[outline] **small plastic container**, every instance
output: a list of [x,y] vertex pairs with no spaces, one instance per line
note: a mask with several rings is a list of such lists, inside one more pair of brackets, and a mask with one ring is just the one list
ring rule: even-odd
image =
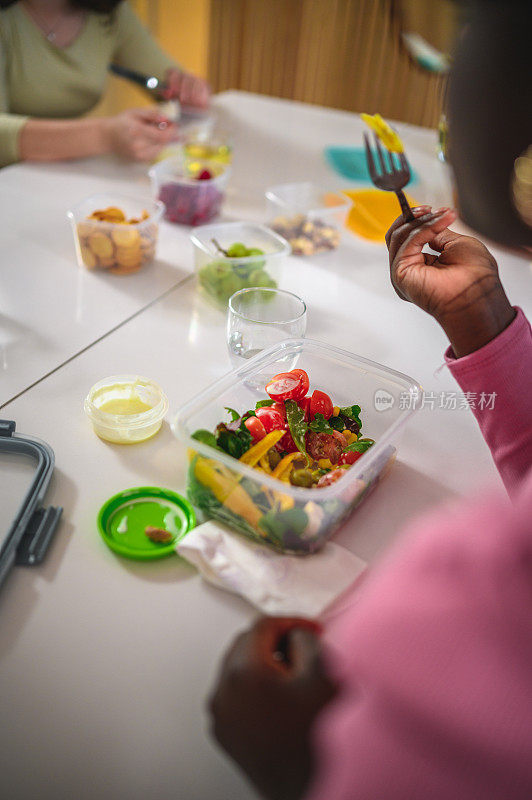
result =
[[184,134],[183,153],[185,157],[193,161],[200,160],[225,165],[232,163],[233,151],[233,146],[232,139],[228,132],[219,128],[215,128],[211,130],[194,129]]
[[274,185],[266,191],[268,223],[272,229],[289,241],[294,255],[304,255],[308,256],[336,249],[340,242],[340,232],[343,227],[347,213],[351,205],[351,200],[339,191],[327,191],[309,182]]
[[[158,225],[164,210],[163,204],[147,198],[136,198],[111,194],[97,194],[86,198],[67,212],[73,231],[77,257],[79,265],[91,269],[104,269],[113,273],[123,275],[136,272],[154,259],[158,238]],[[89,218],[94,212],[104,210],[121,211],[127,220],[135,219],[139,221],[131,223],[112,222]]]
[[[153,193],[165,206],[165,217],[169,222],[195,226],[207,223],[219,213],[224,198],[230,171],[227,165],[213,163],[209,161],[191,161],[183,156],[174,156],[163,160],[153,166],[148,172],[152,183]],[[213,176],[209,179],[199,179],[195,177],[206,170]]]
[[[243,222],[230,222],[198,227],[191,231],[191,240],[193,245],[195,269],[198,275],[199,285],[204,293],[219,307],[225,309],[231,296],[240,289],[254,287],[278,288],[282,277],[282,271],[286,257],[290,252],[290,247],[287,241],[270,229],[262,225]],[[215,242],[225,251],[238,242],[248,248],[261,250],[262,254],[240,257],[228,257],[219,251]]]
[[[306,555],[318,550],[383,477],[393,463],[405,424],[418,407],[422,393],[420,385],[410,377],[354,354],[313,340],[293,339],[279,343],[223,377],[191,400],[180,409],[172,425],[173,431],[190,451],[187,489],[189,500],[207,516],[212,517],[257,541],[268,543],[279,551]],[[267,399],[265,391],[261,389],[273,375],[285,371],[288,365],[306,370],[311,380],[311,389],[320,388],[329,394],[334,404],[341,406],[357,404],[361,406],[362,436],[375,439],[375,444],[332,485],[321,488],[305,488],[291,485],[249,467],[225,453],[193,438],[192,434],[198,429],[213,431],[218,423],[227,419],[226,406],[242,412],[255,407],[257,400]]]
[[130,444],[146,440],[158,432],[168,408],[168,400],[161,388],[154,382],[147,378],[131,375],[120,375],[106,378],[96,383],[90,390],[84,402],[84,409],[93,426],[95,432],[100,438],[113,443]]

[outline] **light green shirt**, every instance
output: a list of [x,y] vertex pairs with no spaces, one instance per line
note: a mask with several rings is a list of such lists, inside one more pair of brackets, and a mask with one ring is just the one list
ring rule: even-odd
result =
[[19,2],[0,12],[0,167],[19,160],[18,141],[20,131],[29,117],[52,118],[73,118],[87,113],[100,99],[105,88],[109,64],[113,62],[162,79],[167,69],[177,65],[160,48],[126,1],[122,2],[111,16],[88,12],[83,28],[70,47],[58,48],[47,39]]

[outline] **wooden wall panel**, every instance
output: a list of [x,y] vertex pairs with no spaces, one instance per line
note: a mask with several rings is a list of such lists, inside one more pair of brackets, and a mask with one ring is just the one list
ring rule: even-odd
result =
[[208,77],[215,90],[240,89],[355,111],[379,112],[390,118],[428,126],[437,126],[441,106],[442,78],[426,72],[416,65],[401,45],[400,17],[395,0],[211,0],[210,9]]

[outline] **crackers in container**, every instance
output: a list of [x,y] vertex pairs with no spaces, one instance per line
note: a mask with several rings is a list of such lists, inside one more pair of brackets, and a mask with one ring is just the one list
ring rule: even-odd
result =
[[96,209],[87,218],[76,225],[80,255],[85,266],[89,269],[105,269],[115,274],[132,274],[154,258],[158,229],[157,224],[148,222],[149,216],[148,211],[143,211],[140,217],[127,219],[123,211],[114,205],[103,209]]

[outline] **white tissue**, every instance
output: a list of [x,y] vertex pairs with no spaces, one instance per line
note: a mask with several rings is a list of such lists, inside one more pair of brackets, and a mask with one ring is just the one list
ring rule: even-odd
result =
[[216,586],[240,595],[261,611],[270,615],[294,615],[312,618],[319,616],[332,602],[350,587],[366,568],[365,562],[340,545],[329,542],[317,553],[306,556],[294,556],[277,553],[266,545],[255,543],[211,521],[191,530],[175,547],[179,555],[197,567],[203,578]]

